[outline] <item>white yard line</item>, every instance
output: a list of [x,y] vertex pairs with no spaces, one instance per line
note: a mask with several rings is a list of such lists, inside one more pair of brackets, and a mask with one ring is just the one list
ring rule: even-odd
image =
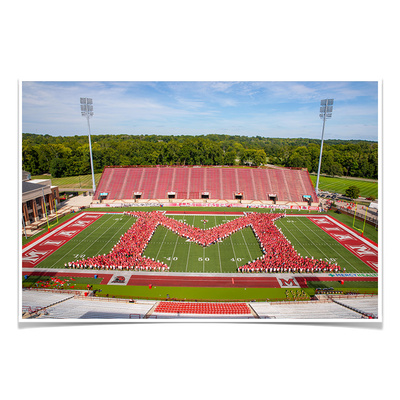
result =
[[236,268],[238,268],[238,264],[236,256],[234,249],[232,238],[232,235],[228,236],[230,237],[232,247],[234,255],[236,266]]
[[188,271],[189,257],[190,254],[191,242],[189,242],[189,246],[186,265],[185,271],[187,272]]
[[357,234],[352,230],[345,225],[328,215],[320,215],[314,214],[312,215],[292,215],[289,217],[298,218],[305,218],[309,217],[316,218],[325,218],[339,227],[349,233],[354,237],[361,241],[375,250],[378,251],[378,246],[365,239],[364,237],[360,236]]
[[349,233],[356,238],[369,246],[373,249],[377,251],[378,251],[378,247],[361,236],[356,235],[355,233],[343,224],[342,224],[329,216],[326,216],[326,218],[330,220],[333,223]]
[[[191,244],[192,243],[190,240],[189,244],[188,257],[187,255],[186,269],[185,267],[186,273],[188,269],[189,259]],[[194,225],[195,218],[193,215],[193,220],[192,225]]]
[[[310,255],[308,256],[312,256],[310,252],[305,248],[299,240],[289,229],[284,223],[279,221],[282,225],[283,226],[287,229],[287,232],[285,232],[290,234],[292,239],[296,240],[299,246],[301,246],[304,250],[306,252]],[[295,228],[299,230],[297,227]]]
[[[360,271],[356,268],[346,259],[339,253],[327,243],[316,231],[316,232],[315,232],[320,239],[337,254],[338,254],[339,258],[343,260],[353,268],[357,272],[355,273],[360,273]],[[325,256],[328,260],[329,259],[322,250],[320,250]],[[307,226],[304,222],[300,220],[303,225],[307,227]],[[308,238],[308,237],[306,234],[305,236]],[[319,229],[321,229],[320,227]]]
[[[112,238],[107,241],[102,248],[98,251],[98,255],[100,255],[102,250],[107,246],[110,241],[114,239],[115,235],[116,235],[121,231],[119,231],[115,233]],[[128,219],[126,224],[123,225],[123,228],[120,229],[122,230],[125,226],[125,225],[129,225],[128,222],[132,222],[128,220],[130,219]],[[134,224],[131,224],[131,228],[133,225]]]
[[[222,266],[220,252],[219,242],[220,243],[218,240],[217,245],[219,257],[220,268],[221,274],[222,272]],[[216,216],[214,216],[215,220],[215,224],[217,225]]]
[[169,231],[169,229],[166,229],[166,232],[160,247],[159,248],[158,253],[157,251],[156,259],[158,259],[158,257],[162,247],[163,247],[165,240],[166,237]]
[[[86,239],[92,235],[106,223],[109,221],[107,220],[105,220],[101,225],[94,230],[90,234],[86,236]],[[47,268],[52,268],[66,255],[64,255],[58,259],[52,266],[51,266]],[[82,244],[81,240],[80,242],[70,250],[70,252],[71,254],[74,249]],[[113,225],[112,225],[105,231],[103,233],[98,239],[108,231],[111,227],[115,225],[116,222],[115,221]],[[85,251],[91,247],[94,243],[94,242],[88,246],[85,250]],[[79,233],[81,233],[84,231],[82,230],[83,231]]]
[[247,249],[249,254],[250,260],[252,260],[252,256],[248,247],[247,242],[243,234],[243,229],[245,228],[241,229],[241,233]]
[[177,237],[175,244],[173,253],[171,257],[171,262],[169,266],[171,268],[173,262],[173,258],[176,250],[176,245],[177,247],[178,240],[180,236],[178,234]]

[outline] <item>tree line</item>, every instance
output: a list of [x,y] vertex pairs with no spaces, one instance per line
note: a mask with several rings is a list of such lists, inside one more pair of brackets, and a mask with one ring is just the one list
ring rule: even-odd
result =
[[[286,167],[307,168],[309,172],[317,172],[320,152],[320,140],[299,138],[293,139],[238,136],[212,134],[198,136],[128,135],[91,135],[94,173],[101,173],[105,166],[122,165],[240,165],[259,166],[267,163]],[[49,173],[54,177],[86,175],[91,173],[89,142],[87,136],[56,136],[22,133],[22,168],[34,175]],[[358,177],[378,179],[378,143],[370,141],[344,140],[325,140],[322,155],[321,173],[330,175]]]

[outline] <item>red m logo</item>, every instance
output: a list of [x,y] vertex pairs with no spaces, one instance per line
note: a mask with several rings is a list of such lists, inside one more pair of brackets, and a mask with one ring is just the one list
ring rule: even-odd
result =
[[283,279],[285,278],[278,278],[279,283],[281,287],[281,288],[286,287],[297,287],[299,288],[300,286],[296,280],[295,278]]

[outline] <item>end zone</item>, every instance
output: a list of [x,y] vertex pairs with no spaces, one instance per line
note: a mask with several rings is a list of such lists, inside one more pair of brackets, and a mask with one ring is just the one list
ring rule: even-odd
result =
[[378,272],[378,244],[366,239],[329,215],[314,215],[312,216],[305,216],[333,238],[376,272]]
[[52,231],[40,237],[36,240],[23,247],[22,254],[22,268],[30,268],[34,267],[47,257],[54,252],[71,239],[80,233],[87,227],[103,215],[103,213],[87,213],[85,212],[59,226]]

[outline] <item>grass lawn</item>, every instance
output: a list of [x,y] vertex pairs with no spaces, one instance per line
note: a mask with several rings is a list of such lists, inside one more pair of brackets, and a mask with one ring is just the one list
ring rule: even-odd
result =
[[[49,175],[32,176],[31,179],[51,179],[52,185],[57,186],[61,188],[69,188],[73,189],[86,188],[92,188],[93,184],[92,183],[92,175],[90,174],[88,175],[84,175],[69,177],[57,178],[53,178]],[[100,180],[102,173],[98,173],[93,175],[95,175],[96,188]]]
[[72,272],[70,277],[56,277],[59,281],[63,282],[63,285],[53,280],[51,276],[47,276],[31,275],[23,279],[22,283],[24,288],[44,288],[47,284],[49,289],[63,289],[67,290],[71,289],[78,290],[86,290],[88,284],[91,285],[106,287],[106,285],[99,285],[103,278],[88,278],[86,277],[74,276]]
[[[169,295],[169,299],[173,299],[191,301],[215,301],[219,300],[226,301],[275,301],[290,300],[294,298],[290,290],[279,288],[227,288],[175,287],[153,286],[151,289],[147,286],[131,286],[99,285],[93,284],[93,289],[101,289],[102,293],[97,293],[97,296],[106,297],[137,298],[146,299],[165,300]],[[357,292],[362,293],[378,293],[378,286],[377,282],[345,282],[343,286],[338,282],[334,281],[324,282],[318,282],[308,282],[308,288],[300,289],[292,289],[293,292],[307,294],[302,300],[309,300],[315,293],[316,288],[327,288],[332,287],[336,290]]]
[[137,298],[146,299],[165,300],[169,294],[169,299],[173,299],[191,301],[197,300],[198,301],[250,301],[254,300],[261,301],[272,300],[280,301],[286,299],[285,289],[277,288],[229,288],[173,287],[158,286],[150,288],[147,286],[139,286],[93,285],[93,289],[102,289],[102,293],[97,293],[98,296],[105,297]]
[[[352,185],[356,186],[360,188],[360,196],[367,198],[371,196],[378,198],[378,182],[363,180],[347,178],[338,178],[334,177],[320,176],[319,185],[319,190],[332,192],[333,193],[337,193],[344,194],[347,188]],[[315,187],[316,183],[317,177],[316,175],[310,175],[311,180]]]
[[355,292],[364,293],[378,293],[378,282],[371,282],[367,281],[363,282],[351,281],[345,281],[343,285],[337,281],[308,281],[307,284],[309,289],[313,289],[314,290],[318,288],[323,289],[332,287],[336,290],[341,290],[345,292],[351,291]]

